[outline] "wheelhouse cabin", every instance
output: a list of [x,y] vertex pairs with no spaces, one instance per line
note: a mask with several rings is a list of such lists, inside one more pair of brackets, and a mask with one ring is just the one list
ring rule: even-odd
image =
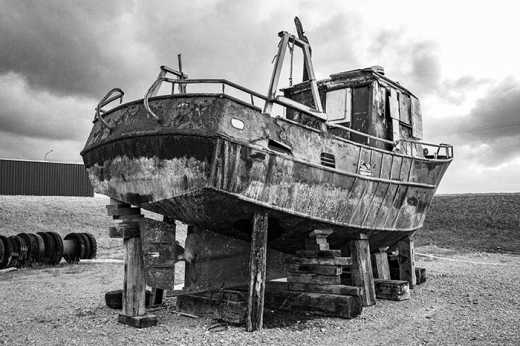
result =
[[[383,67],[378,66],[353,70],[330,75],[329,79],[318,81],[318,87],[323,109],[327,116],[328,123],[339,127],[328,127],[332,133],[341,137],[363,144],[388,150],[407,150],[398,145],[403,140],[421,140],[423,136],[420,103],[416,96],[397,82],[391,80],[385,76]],[[284,96],[313,108],[315,107],[310,87],[310,82],[306,81],[283,90]],[[286,118],[314,127],[318,126],[315,119],[303,113],[287,108]],[[355,133],[355,131],[361,132],[386,141],[380,141]],[[349,132],[342,127],[354,130]],[[398,146],[394,149],[391,142]]]

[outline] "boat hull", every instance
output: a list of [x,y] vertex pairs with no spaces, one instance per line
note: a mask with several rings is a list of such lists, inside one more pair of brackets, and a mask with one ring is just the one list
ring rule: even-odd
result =
[[[333,247],[339,247],[349,239],[357,237],[360,232],[368,233],[372,247],[392,246],[404,236],[414,232],[421,227],[438,183],[449,162],[429,162],[349,143],[352,149],[341,143],[343,150],[357,153],[357,166],[351,171],[323,166],[295,153],[274,150],[259,140],[246,140],[226,131],[221,126],[230,109],[241,110],[232,99],[212,100],[213,109],[209,108],[211,123],[204,123],[203,116],[199,119],[190,118],[191,126],[161,127],[151,124],[138,105],[131,120],[122,113],[113,122],[124,128],[130,120],[134,122],[133,132],[112,134],[104,138],[94,131],[83,154],[89,177],[96,192],[192,224],[241,239],[249,239],[249,221],[253,213],[259,209],[267,209],[270,215],[269,234],[269,246],[290,253],[303,248],[305,235],[315,228],[332,228],[335,232],[329,239]],[[368,175],[359,167],[362,156],[370,165],[372,174]],[[164,114],[174,119],[179,116],[171,106],[163,106]],[[243,117],[245,112],[233,112],[232,117],[251,122],[251,117]],[[270,130],[269,139],[284,140],[272,135],[278,132]],[[140,119],[141,131],[134,123]],[[256,114],[259,119],[269,122],[260,114]],[[135,105],[120,108],[127,111]],[[234,108],[230,108],[226,103],[235,103]],[[204,102],[203,97],[194,102]]]

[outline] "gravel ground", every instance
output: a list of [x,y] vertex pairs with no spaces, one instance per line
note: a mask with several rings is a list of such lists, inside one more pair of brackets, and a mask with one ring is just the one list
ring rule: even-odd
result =
[[[105,307],[103,299],[105,291],[122,287],[122,264],[94,264],[62,265],[50,268],[26,269],[0,274],[0,345],[122,345],[130,344],[219,345],[223,344],[244,345],[264,344],[305,345],[433,344],[520,345],[520,256],[488,253],[464,253],[432,247],[418,247],[417,265],[427,268],[428,281],[412,291],[412,299],[403,302],[379,301],[375,306],[366,308],[358,318],[347,320],[300,315],[283,315],[271,312],[266,313],[266,328],[261,332],[248,333],[241,327],[230,327],[222,331],[207,331],[213,320],[204,318],[194,319],[175,314],[175,298],[167,298],[163,307],[155,312],[160,320],[157,327],[139,330],[116,323],[117,311]],[[438,257],[426,257],[421,254],[433,255]]]

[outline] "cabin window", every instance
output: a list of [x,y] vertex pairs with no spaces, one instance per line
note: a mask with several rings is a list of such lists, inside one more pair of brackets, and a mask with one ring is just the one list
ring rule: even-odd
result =
[[325,107],[328,121],[341,122],[351,122],[351,102],[352,96],[350,87],[345,89],[340,89],[334,90],[327,92],[326,97],[326,103]]
[[[370,95],[371,91],[370,86],[361,86],[363,87],[352,88],[352,115],[351,128],[357,131],[365,133],[369,133],[369,112],[371,108],[370,101]],[[367,137],[362,135],[351,133],[351,140],[360,143],[367,144]]]
[[398,93],[399,99],[399,109],[400,121],[410,126],[411,126],[411,109],[410,96],[407,95],[402,93]]
[[411,100],[411,104],[412,124],[412,135],[414,138],[423,139],[422,118],[420,104],[418,99],[412,96]]
[[321,164],[324,166],[333,168],[337,167],[335,165],[335,156],[332,154],[324,152],[322,152],[320,156],[321,160]]

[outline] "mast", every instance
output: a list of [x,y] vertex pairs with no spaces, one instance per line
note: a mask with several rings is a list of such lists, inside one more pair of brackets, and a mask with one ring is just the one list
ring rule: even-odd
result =
[[[309,41],[304,32],[302,24],[297,15],[294,19],[294,24],[295,22],[296,29],[298,36],[299,39],[309,44],[309,53],[311,56],[312,52],[312,51],[310,47]],[[307,58],[308,57],[304,56],[304,60],[303,73],[302,81],[310,80],[309,79],[309,74],[307,68]]]

